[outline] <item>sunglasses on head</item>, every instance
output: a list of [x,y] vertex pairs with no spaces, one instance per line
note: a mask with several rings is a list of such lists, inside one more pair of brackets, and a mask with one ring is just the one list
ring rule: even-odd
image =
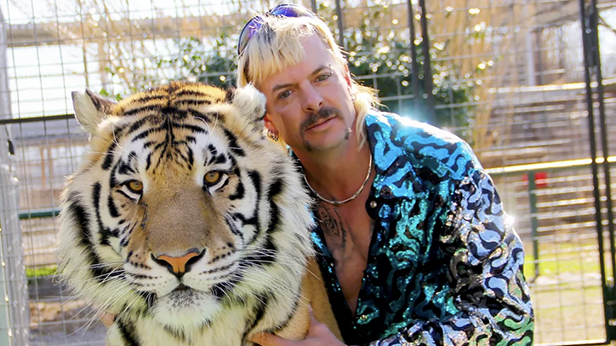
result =
[[252,38],[258,31],[261,27],[263,23],[263,17],[268,16],[291,17],[307,17],[316,18],[316,16],[310,11],[302,6],[293,4],[280,4],[267,12],[263,15],[256,16],[249,20],[243,28],[240,34],[238,42],[238,56],[242,53]]

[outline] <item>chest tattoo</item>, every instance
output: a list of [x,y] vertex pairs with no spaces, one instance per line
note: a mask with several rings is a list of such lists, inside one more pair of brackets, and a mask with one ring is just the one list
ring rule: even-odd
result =
[[340,239],[342,248],[345,248],[346,244],[347,235],[347,231],[344,226],[341,216],[335,208],[330,208],[325,206],[319,205],[317,209],[317,214],[318,220],[322,228],[328,233]]

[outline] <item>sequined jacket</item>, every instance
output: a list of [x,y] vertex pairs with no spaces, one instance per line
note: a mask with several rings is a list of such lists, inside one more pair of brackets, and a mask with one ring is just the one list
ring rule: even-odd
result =
[[534,320],[529,291],[522,270],[524,255],[522,243],[507,218],[493,183],[466,143],[448,132],[392,114],[373,111],[365,117],[369,143],[373,155],[376,175],[365,207],[375,224],[369,249],[368,261],[359,295],[355,317],[351,313],[336,277],[334,261],[326,246],[322,230],[317,226],[312,234],[331,303],[346,344],[396,345],[531,345],[533,340]]

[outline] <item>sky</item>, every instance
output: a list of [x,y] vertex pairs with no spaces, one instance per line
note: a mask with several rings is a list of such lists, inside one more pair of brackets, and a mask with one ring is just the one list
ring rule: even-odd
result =
[[[157,14],[171,17],[186,14],[201,15],[205,13],[213,13],[228,14],[232,7],[227,5],[230,1],[224,2],[213,0],[97,0],[80,0],[89,4],[104,3],[112,13],[120,11],[124,16],[126,9],[130,13],[130,17],[134,19],[147,18]],[[0,0],[0,7],[5,17],[9,19],[12,24],[22,24],[30,22],[57,21],[63,22],[77,20],[76,16],[80,13],[77,0]],[[91,12],[95,14],[96,10]]]

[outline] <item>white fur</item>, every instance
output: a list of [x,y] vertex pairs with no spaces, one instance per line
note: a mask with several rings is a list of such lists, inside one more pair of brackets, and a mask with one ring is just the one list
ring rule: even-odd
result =
[[75,115],[78,121],[81,125],[88,133],[92,134],[96,133],[98,126],[107,116],[105,113],[106,109],[97,107],[92,99],[95,97],[99,104],[106,106],[110,106],[114,103],[94,94],[88,90],[83,91],[78,91],[72,92],[73,105],[75,110]]

